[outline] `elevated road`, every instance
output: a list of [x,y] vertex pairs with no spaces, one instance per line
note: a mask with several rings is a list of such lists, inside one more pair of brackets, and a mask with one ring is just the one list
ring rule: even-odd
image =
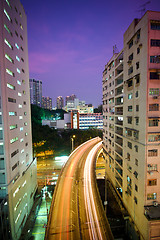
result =
[[101,139],[99,138],[95,138],[79,146],[70,156],[59,177],[52,201],[49,215],[48,220],[45,237],[46,240],[56,239],[67,240],[71,239],[75,240],[82,239],[107,239],[112,240],[113,238],[108,222],[105,215],[99,194],[96,183],[95,173],[94,169],[94,165],[98,151],[102,148]]

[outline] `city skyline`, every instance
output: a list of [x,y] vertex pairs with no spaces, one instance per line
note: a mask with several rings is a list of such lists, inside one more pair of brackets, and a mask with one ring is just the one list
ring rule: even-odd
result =
[[159,0],[153,0],[149,3],[146,1],[133,1],[117,1],[111,2],[103,1],[87,1],[75,2],[70,0],[69,2],[62,1],[54,2],[50,1],[49,4],[35,0],[34,2],[21,0],[27,15],[28,23],[29,68],[30,72],[30,78],[34,78],[43,81],[43,95],[51,97],[55,104],[57,96],[66,96],[75,93],[80,99],[85,99],[87,103],[91,103],[96,107],[102,103],[102,73],[105,65],[112,55],[113,47],[116,44],[119,51],[123,48],[123,34],[125,30],[134,18],[140,18],[144,14],[145,10],[151,10],[158,11],[159,5]]

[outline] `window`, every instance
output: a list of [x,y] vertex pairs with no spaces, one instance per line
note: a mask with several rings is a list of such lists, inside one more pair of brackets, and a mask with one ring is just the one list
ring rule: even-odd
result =
[[140,83],[140,74],[137,74],[135,77],[136,81],[136,85]]
[[128,99],[132,99],[133,94],[131,93],[129,94],[128,95]]
[[148,164],[147,169],[147,171],[151,172],[152,171],[158,171],[157,166],[157,164]]
[[17,56],[16,55],[16,60],[20,62],[20,58]]
[[9,112],[9,116],[17,116],[17,112]]
[[138,146],[137,145],[133,146],[135,147],[135,151],[138,152]]
[[19,161],[12,167],[12,171],[19,165]]
[[132,105],[128,106],[128,111],[131,112],[132,112]]
[[138,178],[138,174],[137,171],[134,171],[135,178],[139,179]]
[[16,129],[17,128],[17,124],[15,125],[10,125],[10,130]]
[[6,68],[6,73],[7,73],[12,76],[14,77],[14,74],[11,70],[7,69]]
[[15,45],[18,50],[19,50],[19,46],[16,42]]
[[156,134],[152,135],[148,135],[148,141],[151,142],[155,142],[160,141],[160,135],[159,134]]
[[137,99],[138,95],[138,91],[135,92],[135,96]]
[[15,33],[18,38],[18,34],[16,30]]
[[151,21],[151,29],[154,30],[160,30],[160,21]]
[[130,155],[131,154],[127,153],[127,160],[130,161]]
[[139,105],[136,105],[136,110],[138,113],[139,109]]
[[138,202],[137,197],[134,197],[134,200],[137,205]]
[[15,156],[19,151],[18,149],[16,150],[12,153],[11,154],[11,158]]
[[11,6],[8,0],[6,0],[7,3],[10,8],[11,8]]
[[160,40],[156,39],[151,39],[151,46],[156,47],[160,47]]
[[138,191],[138,187],[135,183],[135,191],[139,192]]
[[16,18],[15,17],[15,22],[18,26],[18,22]]
[[4,11],[4,12],[9,21],[12,21],[7,11],[6,10],[5,8]]
[[16,137],[10,140],[10,142],[11,144],[17,141],[18,141],[18,137]]
[[158,125],[159,120],[157,119],[153,119],[149,120],[149,127],[155,126],[159,126]]
[[157,179],[150,179],[149,181],[148,179],[148,184],[146,185],[150,186],[154,186],[157,185]]
[[136,125],[139,125],[139,117],[136,117],[135,120],[136,121]]
[[132,148],[132,143],[130,142],[128,142],[128,146],[131,150]]
[[136,141],[137,140],[139,139],[139,132],[137,131],[135,131],[134,130],[133,135]]
[[150,72],[150,79],[158,79],[156,80],[160,79],[159,73],[157,72]]
[[159,96],[160,89],[158,88],[150,88],[149,91],[149,95],[154,95]]
[[158,156],[158,149],[150,149],[152,150],[148,150],[148,156],[151,157]]
[[160,63],[160,55],[156,55],[154,56],[150,56],[150,63]]
[[5,58],[11,62],[12,63],[14,63],[13,59],[7,54],[5,54]]
[[128,129],[126,131],[126,135],[128,136],[132,136],[132,131]]
[[4,27],[11,36],[12,36],[12,32],[10,30],[7,26],[8,25],[4,24]]
[[135,165],[138,166],[138,159],[135,159]]
[[16,99],[10,98],[8,98],[8,102],[16,103]]
[[140,48],[138,46],[137,50],[137,54],[141,53],[140,52]]
[[128,117],[128,124],[132,124],[132,117]]
[[129,50],[133,45],[133,38],[129,43]]
[[133,60],[133,52],[128,58],[129,61]]
[[147,200],[153,200],[157,199],[157,193],[149,193],[151,194],[147,194]]
[[128,70],[128,74],[129,76],[132,72],[133,74],[133,66],[131,66]]
[[139,69],[139,62],[136,62],[136,69]]
[[159,111],[159,104],[149,104],[149,111]]
[[9,48],[12,49],[13,49],[13,46],[9,43],[7,39],[4,39],[4,41]]
[[12,84],[7,83],[7,87],[13,90],[15,90],[15,86],[11,85]]

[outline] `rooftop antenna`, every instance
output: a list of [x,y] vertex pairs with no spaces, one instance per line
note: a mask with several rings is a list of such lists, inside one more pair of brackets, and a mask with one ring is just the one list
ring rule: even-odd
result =
[[151,1],[147,1],[147,2],[141,5],[140,6],[140,10],[137,11],[140,12],[141,12],[141,18],[143,15],[146,11],[146,7],[150,2],[151,4]]

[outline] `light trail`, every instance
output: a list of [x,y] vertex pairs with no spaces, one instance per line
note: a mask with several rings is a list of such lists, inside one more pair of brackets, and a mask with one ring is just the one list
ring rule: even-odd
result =
[[90,239],[100,240],[104,240],[103,239],[101,232],[101,229],[99,224],[98,217],[95,204],[94,197],[93,198],[92,181],[91,174],[92,168],[92,164],[94,160],[95,155],[97,152],[102,143],[101,141],[100,143],[96,144],[89,153],[86,160],[84,170],[84,183],[85,181],[84,190],[85,204],[87,215],[87,220],[90,227],[89,230]]

